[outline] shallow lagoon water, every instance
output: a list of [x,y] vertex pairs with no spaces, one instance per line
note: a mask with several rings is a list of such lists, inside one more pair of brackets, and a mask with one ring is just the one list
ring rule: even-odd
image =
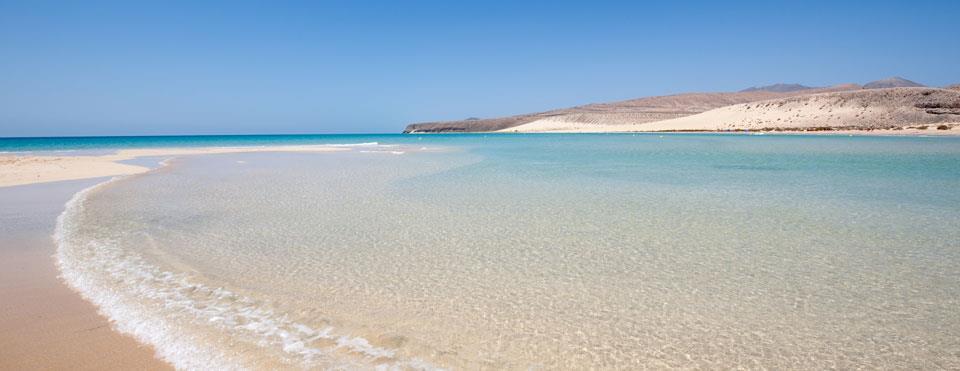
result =
[[116,321],[119,328],[157,346],[163,357],[185,368],[235,367],[346,368],[378,367],[476,369],[694,367],[717,368],[959,368],[960,359],[960,141],[952,138],[907,138],[686,135],[627,135],[387,136],[373,139],[382,145],[338,154],[257,153],[184,157],[150,173],[113,181],[78,195],[61,218],[59,259],[68,280]]

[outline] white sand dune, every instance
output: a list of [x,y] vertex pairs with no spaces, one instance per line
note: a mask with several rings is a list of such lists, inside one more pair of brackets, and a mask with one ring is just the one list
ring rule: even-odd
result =
[[772,87],[767,87],[738,92],[692,93],[648,97],[608,103],[598,103],[537,113],[495,118],[422,123],[408,125],[404,132],[411,133],[436,132],[474,132],[495,131],[512,128],[542,120],[602,124],[632,124],[658,121],[687,116],[730,105],[800,95],[862,89],[858,84],[843,84],[831,87],[781,91],[766,90]]
[[727,106],[692,115],[650,122],[639,121],[628,122],[618,119],[587,119],[574,115],[556,116],[501,130],[505,132],[645,132],[668,131],[741,131],[748,130],[781,131],[885,130],[890,132],[913,133],[960,134],[960,91],[931,88],[891,88],[835,92],[796,96]]

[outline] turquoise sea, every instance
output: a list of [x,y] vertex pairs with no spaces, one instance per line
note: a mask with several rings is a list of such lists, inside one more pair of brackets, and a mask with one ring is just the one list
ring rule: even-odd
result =
[[163,358],[182,368],[635,369],[639,368],[898,369],[960,369],[960,138],[662,134],[463,135],[392,135],[0,139],[0,152],[103,151],[119,148],[305,144],[341,144],[350,151],[331,153],[236,153],[175,158],[149,173],[113,180],[79,193],[66,207],[57,227],[58,260],[65,279],[114,321],[117,328],[155,346]]

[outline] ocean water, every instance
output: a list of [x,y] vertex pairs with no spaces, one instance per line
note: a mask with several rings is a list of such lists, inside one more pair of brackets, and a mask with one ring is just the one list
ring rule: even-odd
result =
[[203,135],[181,136],[115,136],[93,137],[0,137],[0,153],[29,152],[39,153],[50,152],[87,152],[98,153],[107,150],[134,148],[150,148],[232,146],[308,145],[313,144],[350,144],[384,142],[394,144],[417,144],[424,140],[434,143],[456,143],[471,142],[478,138],[483,138],[489,136],[481,134],[455,134],[436,136],[393,134],[310,134],[308,135]]
[[[150,173],[110,181],[75,195],[58,222],[58,258],[65,279],[102,309],[120,329],[156,346],[161,356],[182,368],[619,369],[655,368],[886,369],[960,369],[960,140],[953,138],[913,138],[624,134],[620,135],[432,135],[264,139],[250,144],[378,142],[339,153],[247,153],[176,158]],[[207,139],[181,139],[201,146],[232,142]],[[11,150],[55,150],[60,147],[15,147]]]

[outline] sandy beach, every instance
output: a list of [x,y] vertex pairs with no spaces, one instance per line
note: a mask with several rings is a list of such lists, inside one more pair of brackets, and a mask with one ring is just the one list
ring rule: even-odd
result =
[[[778,135],[752,139],[747,132],[723,134],[573,135],[479,135],[370,138],[371,144],[310,146],[216,147],[101,150],[100,155],[54,156],[23,152],[3,170],[31,182],[42,169],[59,168],[80,179],[0,187],[0,283],[0,346],[5,350],[0,369],[150,369],[185,368],[318,369],[434,365],[456,369],[524,369],[531,365],[554,369],[657,367],[814,369],[833,365],[840,368],[953,368],[956,326],[947,316],[956,287],[936,278],[955,274],[951,247],[957,233],[941,220],[954,220],[955,139],[846,137]],[[131,166],[133,175],[76,195],[119,174],[96,172],[114,165]],[[875,346],[875,338],[887,339],[892,352]],[[916,241],[918,255],[898,255]],[[903,189],[923,189],[900,200]],[[168,165],[161,171],[148,171],[159,161]],[[478,150],[428,150],[448,147]]]
[[952,123],[946,124],[947,129],[942,130],[933,125],[916,125],[894,129],[852,130],[851,129],[817,130],[813,127],[803,128],[771,130],[761,125],[732,128],[723,124],[724,122],[711,117],[695,117],[696,120],[684,118],[659,122],[631,125],[576,122],[557,119],[546,119],[499,131],[506,133],[655,133],[682,133],[686,132],[705,133],[727,133],[766,132],[780,134],[825,135],[862,135],[885,136],[960,136],[960,123]]
[[924,370],[960,370],[960,109],[960,51],[941,35],[955,34],[960,1],[883,2],[853,1],[817,6],[802,2],[559,2],[544,4],[495,1],[443,3],[301,2],[264,6],[256,3],[15,1],[0,4],[0,304],[0,370]]
[[193,155],[235,153],[268,152],[325,152],[344,151],[350,149],[340,146],[312,145],[297,146],[226,147],[196,148],[162,148],[128,149],[120,150],[112,154],[96,156],[58,156],[12,155],[0,156],[0,187],[112,176],[136,174],[148,171],[149,167],[122,163],[122,162],[144,157],[171,157]]
[[52,237],[56,219],[74,193],[115,176],[136,174],[150,171],[148,167],[121,162],[146,157],[169,157],[211,154],[257,152],[332,152],[350,150],[344,146],[298,146],[128,149],[102,156],[67,156],[9,155],[0,157],[0,204],[4,205],[0,218],[0,232],[0,294],[4,299],[0,305],[0,349],[4,350],[0,362],[0,369],[129,369],[156,370],[171,369],[171,366],[156,358],[152,348],[113,330],[108,320],[97,312],[97,308],[61,282],[53,256],[56,248]]
[[[493,131],[519,133],[556,132],[563,133],[651,132],[682,132],[767,131],[790,132],[827,131],[895,131],[892,135],[931,135],[959,135],[960,93],[955,89],[924,87],[915,85],[883,88],[864,88],[855,84],[843,84],[828,88],[801,88],[784,92],[756,90],[720,93],[689,93],[641,98],[619,102],[601,103],[507,117],[411,124],[405,129],[405,133],[444,132],[489,132]],[[883,85],[877,81],[868,86]]]
[[615,116],[586,117],[575,115],[562,115],[544,118],[517,126],[508,128],[500,131],[523,133],[528,132],[690,132],[759,131],[793,133],[823,132],[840,134],[859,133],[870,135],[960,135],[960,123],[957,119],[956,101],[960,96],[956,91],[943,89],[911,88],[899,88],[823,93],[804,95],[727,105],[691,115],[655,121],[618,121]]
[[113,330],[107,319],[97,313],[97,309],[60,281],[53,257],[56,248],[51,237],[57,215],[62,211],[63,205],[75,192],[104,180],[100,178],[85,180],[0,188],[0,201],[4,206],[0,216],[0,298],[0,345],[3,355],[0,359],[0,369],[121,369],[164,370],[172,367],[155,358],[153,349]]

